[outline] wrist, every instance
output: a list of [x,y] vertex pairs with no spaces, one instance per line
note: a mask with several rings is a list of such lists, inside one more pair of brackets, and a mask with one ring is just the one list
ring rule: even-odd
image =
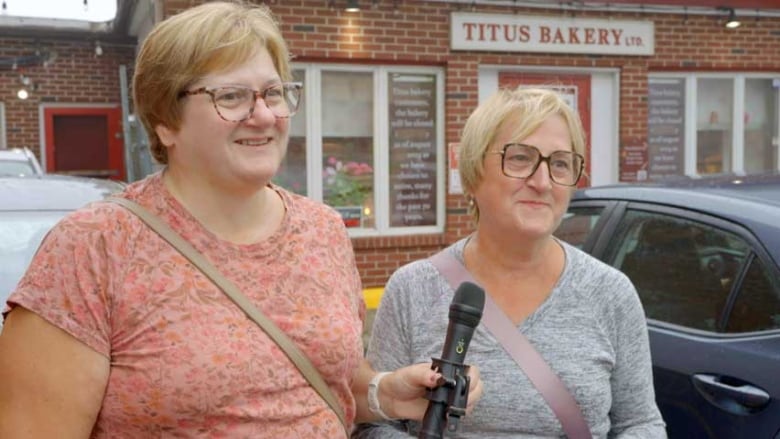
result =
[[383,420],[395,420],[382,410],[382,406],[380,402],[380,394],[379,390],[380,384],[383,378],[390,374],[390,372],[379,372],[369,381],[367,396],[367,400],[369,411]]

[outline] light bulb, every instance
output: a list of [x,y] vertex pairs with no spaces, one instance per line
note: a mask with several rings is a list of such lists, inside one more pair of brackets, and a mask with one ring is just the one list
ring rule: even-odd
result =
[[22,88],[17,91],[17,97],[21,100],[25,100],[29,97],[29,93],[28,92],[25,88]]

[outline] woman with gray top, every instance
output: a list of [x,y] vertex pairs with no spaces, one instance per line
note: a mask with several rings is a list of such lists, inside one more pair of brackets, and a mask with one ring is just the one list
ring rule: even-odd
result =
[[[650,355],[645,316],[635,288],[624,274],[554,237],[584,167],[585,134],[577,115],[557,93],[543,89],[520,88],[499,91],[473,111],[464,128],[459,154],[460,175],[477,230],[446,249],[468,271],[521,334],[527,338],[574,398],[593,438],[666,438],[665,426],[654,400]],[[366,356],[376,370],[392,370],[440,356],[448,324],[448,310],[454,291],[429,259],[412,262],[396,271],[387,283]],[[485,327],[485,317],[475,331],[465,361],[480,368],[485,394],[455,433],[446,433],[447,438],[529,438],[564,437],[564,430],[556,415],[518,365]],[[416,437],[420,423],[389,419],[385,422],[360,425],[353,437],[366,438]]]

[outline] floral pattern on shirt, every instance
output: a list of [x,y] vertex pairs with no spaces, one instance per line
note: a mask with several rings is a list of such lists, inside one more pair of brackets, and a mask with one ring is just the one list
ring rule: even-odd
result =
[[[111,371],[102,407],[93,431],[92,438],[141,437],[279,438],[283,437],[344,438],[344,430],[336,416],[271,339],[195,267],[131,213],[114,203],[101,202],[92,204],[64,218],[49,234],[8,303],[28,308],[110,359]],[[162,218],[201,252],[307,354],[339,399],[350,422],[355,417],[355,403],[349,387],[362,355],[361,332],[365,307],[351,243],[338,213],[321,204],[271,186],[283,199],[287,212],[279,230],[267,240],[249,245],[237,245],[221,240],[207,230],[165,189],[160,173],[129,186],[121,196],[134,200]]]

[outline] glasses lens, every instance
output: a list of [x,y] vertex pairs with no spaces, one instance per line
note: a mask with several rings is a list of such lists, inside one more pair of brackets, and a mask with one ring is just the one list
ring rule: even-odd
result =
[[300,84],[294,83],[287,83],[267,89],[263,93],[263,98],[267,107],[271,110],[274,115],[279,118],[286,118],[295,114],[299,106],[301,88]]
[[218,111],[223,118],[229,121],[239,122],[245,120],[249,115],[254,104],[254,94],[251,89],[239,87],[225,87],[213,89],[213,98]]
[[[509,144],[504,148],[503,165],[503,171],[506,176],[525,179],[531,177],[538,168],[539,163],[543,158],[539,150],[533,146],[520,144]],[[570,151],[556,151],[551,154],[547,160],[549,169],[549,174],[553,182],[562,185],[572,186],[576,184],[580,177],[584,160],[580,155]]]
[[278,115],[280,117],[288,117],[294,115],[297,111],[299,107],[302,89],[302,85],[298,83],[287,83],[283,85],[284,93],[284,98],[286,106],[285,110],[287,112],[286,116]]
[[507,176],[517,178],[528,178],[533,172],[540,158],[540,152],[535,148],[530,146],[518,144],[510,144],[505,147],[503,161],[503,171]]
[[572,152],[564,151],[556,151],[550,155],[548,164],[552,180],[558,184],[572,186],[578,181],[581,172],[583,160],[581,156]]
[[290,105],[287,97],[288,93],[284,85],[281,85],[273,87],[267,89],[263,92],[262,97],[266,105],[272,112],[275,116],[284,118],[291,116]]
[[[255,96],[255,91],[249,88],[239,87],[221,87],[213,90],[213,95],[217,110],[222,117],[229,121],[240,122],[245,120],[251,116],[256,101]],[[285,118],[294,115],[298,108],[301,92],[301,84],[291,83],[268,88],[262,92],[261,97],[266,105],[276,117]]]

